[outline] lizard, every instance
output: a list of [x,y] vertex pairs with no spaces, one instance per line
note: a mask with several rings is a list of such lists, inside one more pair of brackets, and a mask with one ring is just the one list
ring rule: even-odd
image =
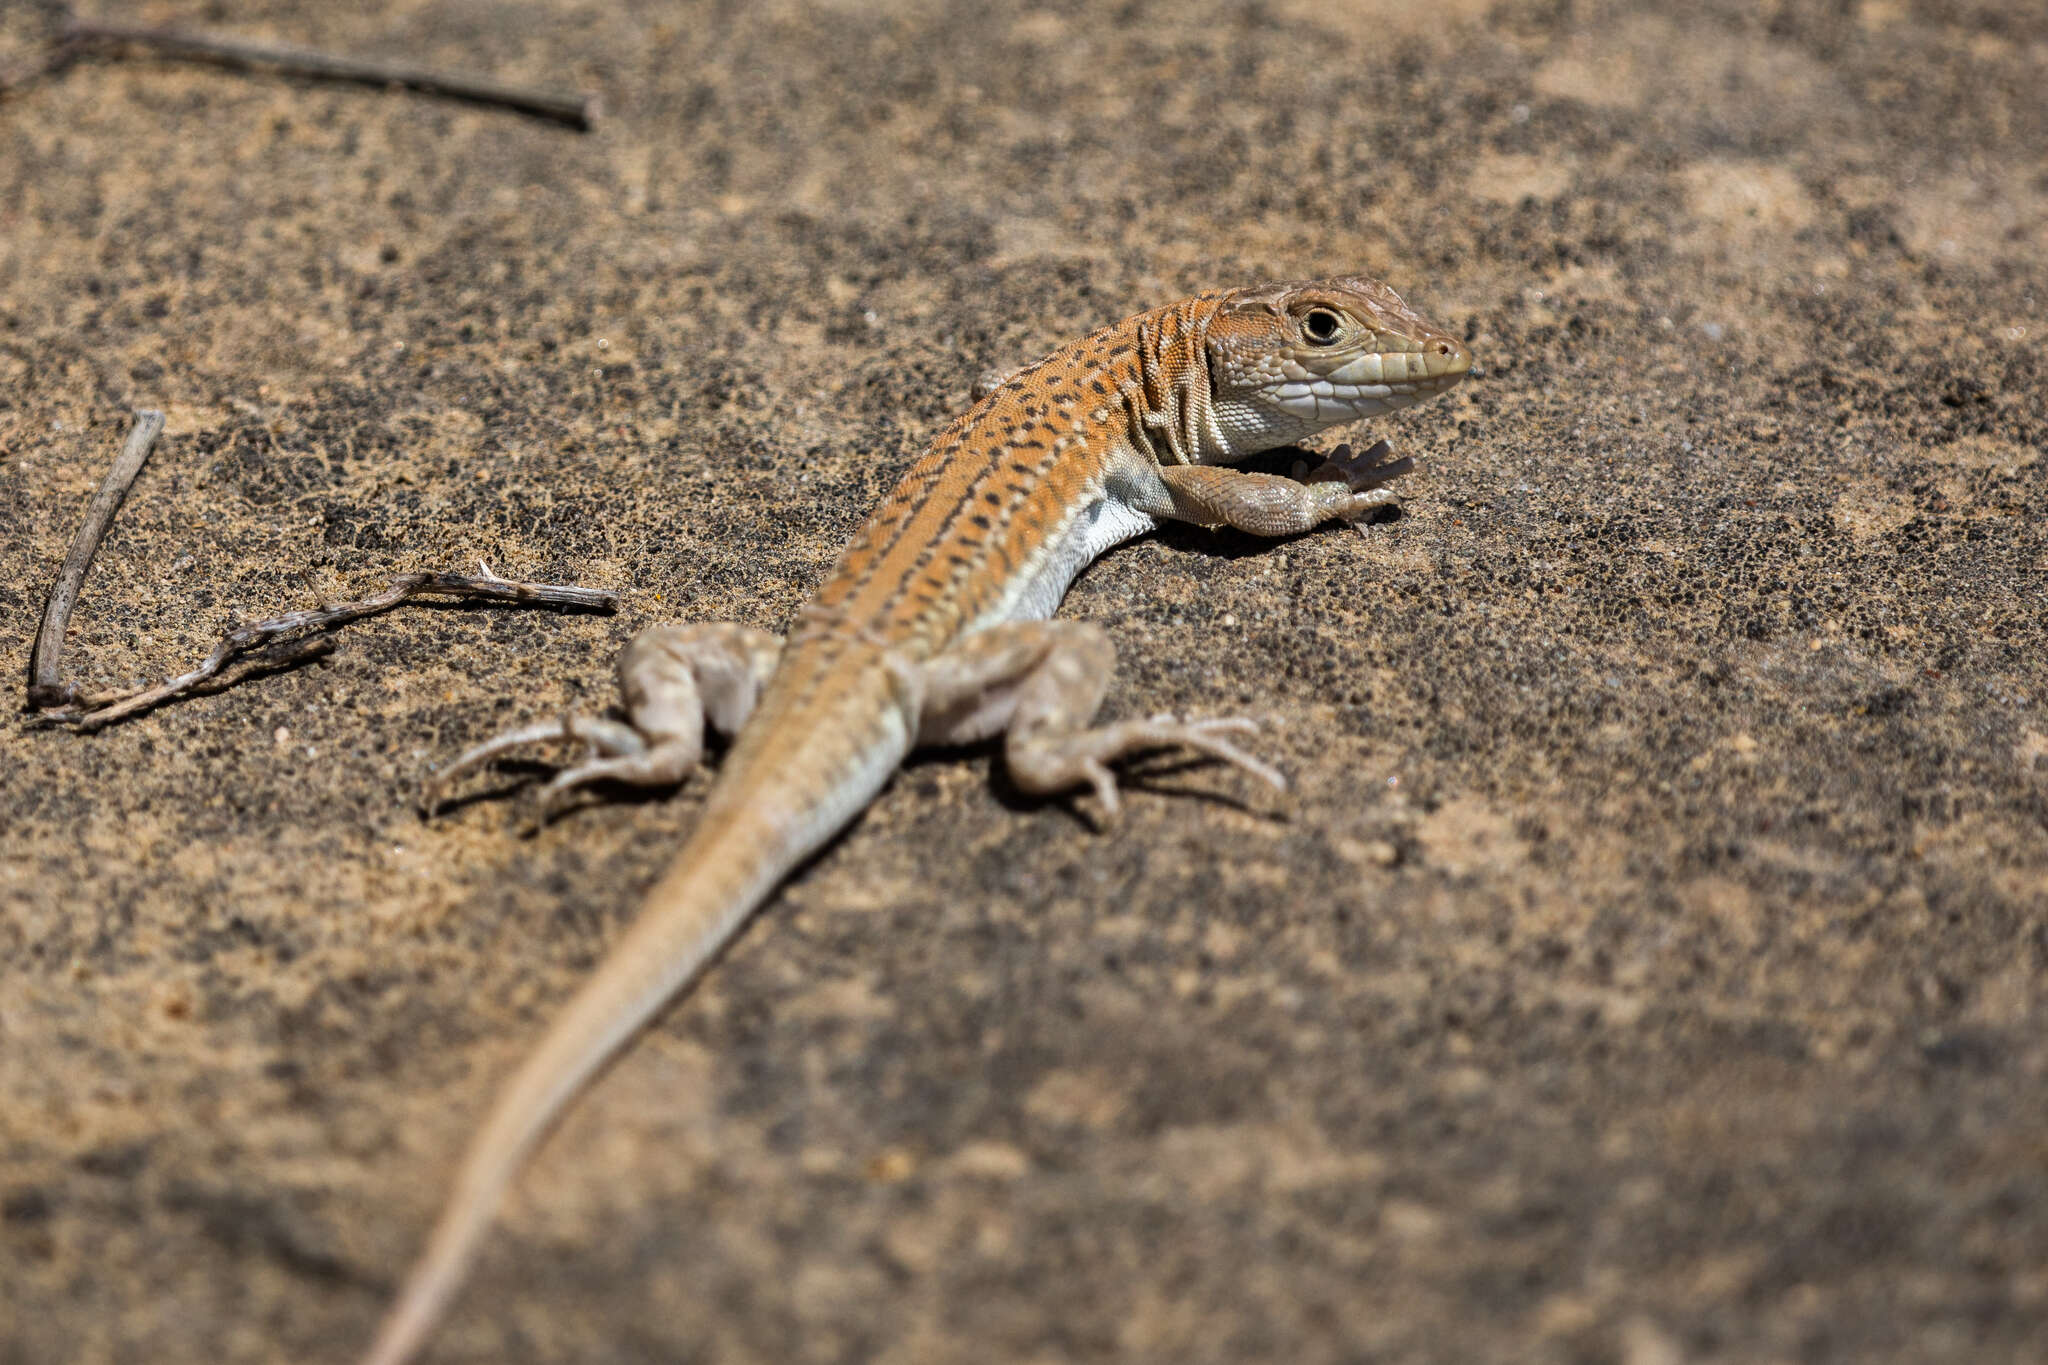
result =
[[1236,743],[1252,719],[1154,717],[1093,724],[1115,668],[1115,647],[1100,625],[1052,617],[1075,576],[1105,550],[1170,520],[1285,537],[1392,502],[1387,483],[1413,467],[1382,442],[1357,455],[1345,444],[1303,479],[1231,468],[1236,461],[1444,392],[1471,371],[1470,349],[1373,278],[1345,276],[1201,293],[1100,329],[1035,363],[982,383],[974,406],[943,429],[856,534],[783,641],[754,628],[725,624],[651,627],[622,649],[617,668],[626,721],[581,717],[511,732],[468,751],[436,775],[450,780],[518,744],[553,738],[584,740],[590,751],[544,789],[542,810],[593,781],[674,786],[703,758],[706,725],[733,739],[692,832],[629,926],[499,1093],[461,1162],[452,1192],[363,1362],[400,1365],[415,1354],[446,1309],[512,1178],[555,1119],[596,1071],[705,968],[779,884],[875,799],[913,747],[1000,741],[1010,780],[1031,796],[1091,789],[1108,823],[1120,809],[1112,763],[1132,754],[1179,747],[1232,765],[1284,791],[1283,775]]

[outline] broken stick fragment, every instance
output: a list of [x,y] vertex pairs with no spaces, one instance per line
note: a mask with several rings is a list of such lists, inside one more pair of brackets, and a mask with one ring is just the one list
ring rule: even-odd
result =
[[160,410],[138,409],[125,444],[93,498],[45,604],[42,623],[32,648],[26,700],[30,710],[68,705],[80,699],[76,685],[62,680],[61,653],[69,619],[90,566],[129,490],[165,427],[165,414]]
[[139,47],[171,58],[205,62],[237,69],[273,69],[290,75],[383,87],[399,87],[458,100],[501,107],[559,122],[580,131],[591,131],[600,116],[600,101],[594,93],[538,90],[514,86],[491,79],[434,71],[408,65],[349,57],[292,46],[256,42],[213,33],[99,23],[73,19],[62,33],[62,49],[69,54],[88,44]]
[[393,579],[383,591],[363,599],[294,612],[232,629],[196,668],[148,687],[90,692],[63,677],[62,653],[65,634],[86,575],[127,494],[163,430],[165,413],[139,409],[124,446],[93,498],[46,601],[42,624],[32,648],[26,702],[37,723],[92,732],[182,695],[284,668],[331,651],[332,641],[316,633],[293,640],[224,683],[219,681],[228,665],[245,654],[295,632],[325,632],[348,621],[378,614],[416,596],[439,596],[606,612],[616,609],[618,594],[605,590],[505,579],[480,562],[478,576],[445,573],[413,573]]
[[[63,696],[81,703],[68,709],[46,711],[38,718],[43,724],[64,725],[81,732],[93,732],[175,698],[200,690],[221,676],[230,661],[295,631],[328,631],[344,623],[384,612],[414,597],[437,596],[608,612],[616,608],[618,597],[612,591],[504,579],[480,563],[481,577],[446,573],[415,573],[394,578],[385,589],[366,598],[288,613],[230,630],[195,669],[135,690],[82,696],[73,685]],[[327,652],[332,643],[316,637],[292,642],[286,656],[269,659],[255,671],[270,671]]]

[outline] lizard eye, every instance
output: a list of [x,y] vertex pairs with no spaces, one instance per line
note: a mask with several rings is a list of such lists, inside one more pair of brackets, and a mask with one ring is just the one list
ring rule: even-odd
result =
[[1335,340],[1341,329],[1341,321],[1335,313],[1327,309],[1317,308],[1305,313],[1302,322],[1302,329],[1305,337],[1312,344],[1320,346],[1329,344]]

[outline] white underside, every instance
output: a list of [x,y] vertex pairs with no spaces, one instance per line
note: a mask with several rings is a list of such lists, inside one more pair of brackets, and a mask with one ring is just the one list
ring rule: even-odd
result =
[[1047,538],[1046,547],[1014,577],[1012,590],[971,625],[970,631],[1007,621],[1050,619],[1073,581],[1091,562],[1112,547],[1155,528],[1155,518],[1132,507],[1120,491],[1099,485],[1056,534]]
[[1245,398],[1223,399],[1214,404],[1211,419],[1214,435],[1225,460],[1301,441],[1336,425],[1367,418],[1407,405],[1414,399],[1385,385],[1337,385],[1327,380],[1291,382],[1260,402]]

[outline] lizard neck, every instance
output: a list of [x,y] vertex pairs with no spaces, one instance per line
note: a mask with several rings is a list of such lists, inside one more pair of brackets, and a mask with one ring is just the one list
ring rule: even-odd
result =
[[1156,465],[1219,463],[1242,457],[1228,443],[1225,430],[1217,423],[1212,381],[1206,355],[1208,330],[1220,296],[1212,293],[1193,297],[1132,319],[1138,384],[1123,391],[1135,447]]

